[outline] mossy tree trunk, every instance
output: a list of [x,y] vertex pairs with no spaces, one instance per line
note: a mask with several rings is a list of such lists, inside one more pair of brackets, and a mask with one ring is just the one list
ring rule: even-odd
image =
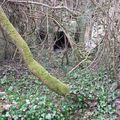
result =
[[24,59],[24,60],[27,65],[29,70],[36,76],[46,85],[52,90],[57,93],[61,95],[65,95],[69,93],[69,86],[68,86],[60,81],[56,78],[48,73],[48,71],[43,68],[45,67],[43,67],[35,60],[34,59],[29,48],[27,44],[24,40],[16,30],[10,22],[3,10],[1,6],[0,9],[0,24],[3,29],[7,34],[13,42],[16,45]]

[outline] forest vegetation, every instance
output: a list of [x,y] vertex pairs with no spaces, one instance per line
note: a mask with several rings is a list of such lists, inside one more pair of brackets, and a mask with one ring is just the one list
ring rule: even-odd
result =
[[120,120],[120,1],[118,0],[65,0],[2,0],[0,3],[0,120]]

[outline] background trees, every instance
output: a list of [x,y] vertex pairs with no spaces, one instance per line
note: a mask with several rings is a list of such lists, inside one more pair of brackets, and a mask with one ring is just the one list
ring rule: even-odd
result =
[[[31,50],[35,52],[36,57],[39,57],[39,53],[37,52],[39,49],[46,48],[49,50],[48,55],[50,58],[53,51],[53,46],[57,43],[55,37],[57,36],[57,32],[62,31],[68,40],[71,45],[72,50],[73,58],[77,63],[84,59],[87,53],[96,48],[95,59],[90,62],[88,66],[93,68],[97,67],[101,64],[103,65],[105,64],[107,69],[108,69],[112,66],[115,72],[117,68],[117,64],[119,60],[118,58],[119,54],[119,43],[118,45],[119,39],[119,11],[119,2],[115,1],[109,2],[111,1],[99,1],[99,2],[91,0],[89,1],[80,1],[76,0],[71,2],[69,1],[38,1],[40,2],[34,1],[18,1],[10,0],[6,3],[5,1],[3,4],[3,9],[4,7],[9,18],[12,23],[16,28],[23,38],[25,38],[27,42],[30,46]],[[19,51],[15,51],[15,47],[13,46],[13,50],[6,51],[6,57],[13,59]],[[63,54],[67,54],[67,50],[58,45],[60,49],[64,49]],[[7,42],[6,46],[10,49],[12,49],[8,44],[12,44]],[[107,63],[102,62],[105,58],[104,62],[107,61]]]

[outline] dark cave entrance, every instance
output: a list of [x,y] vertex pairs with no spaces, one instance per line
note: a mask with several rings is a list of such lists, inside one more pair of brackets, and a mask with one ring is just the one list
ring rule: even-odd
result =
[[54,51],[66,49],[64,48],[71,48],[70,44],[67,37],[63,31],[59,31],[55,32],[54,42],[53,49]]

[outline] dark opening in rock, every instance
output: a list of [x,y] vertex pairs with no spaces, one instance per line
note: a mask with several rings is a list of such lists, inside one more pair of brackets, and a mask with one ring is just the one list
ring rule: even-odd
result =
[[68,40],[68,39],[63,31],[59,31],[55,32],[54,42],[55,40],[53,47],[54,52],[55,51],[59,50],[63,50],[65,48],[71,48],[70,44]]

